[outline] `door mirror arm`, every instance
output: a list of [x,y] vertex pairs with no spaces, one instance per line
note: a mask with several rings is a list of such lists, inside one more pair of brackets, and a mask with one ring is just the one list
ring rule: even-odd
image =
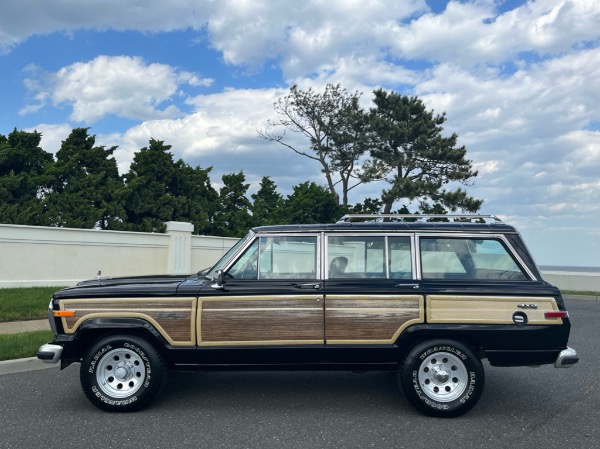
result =
[[217,270],[217,271],[213,277],[212,282],[210,286],[214,289],[223,289],[225,283],[224,278],[224,274],[222,270]]

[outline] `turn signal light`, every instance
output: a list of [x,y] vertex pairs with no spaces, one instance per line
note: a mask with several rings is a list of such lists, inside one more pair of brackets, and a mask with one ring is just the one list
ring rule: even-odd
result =
[[75,315],[75,311],[54,311],[54,317],[74,317]]
[[544,312],[545,319],[546,318],[567,318],[568,316],[568,312],[566,311],[546,311],[548,312]]

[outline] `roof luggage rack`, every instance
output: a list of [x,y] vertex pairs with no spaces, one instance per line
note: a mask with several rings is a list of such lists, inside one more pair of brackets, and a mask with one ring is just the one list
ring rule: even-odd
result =
[[354,221],[365,221],[380,222],[384,221],[415,222],[432,222],[436,221],[455,222],[465,222],[494,223],[499,224],[503,223],[501,219],[494,215],[457,214],[369,214],[346,214],[337,221],[337,223],[348,223]]

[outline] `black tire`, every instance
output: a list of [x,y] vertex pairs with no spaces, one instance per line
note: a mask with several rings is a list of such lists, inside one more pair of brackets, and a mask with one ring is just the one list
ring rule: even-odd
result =
[[485,380],[484,370],[480,360],[470,346],[454,340],[429,340],[416,345],[408,354],[398,370],[398,381],[410,403],[426,415],[440,417],[454,417],[462,415],[471,409],[478,401],[483,391]]
[[132,335],[112,335],[100,339],[91,346],[85,354],[82,361],[80,371],[80,382],[86,396],[95,406],[103,410],[113,412],[129,412],[139,410],[148,404],[160,390],[165,380],[167,371],[162,355],[146,340],[140,337]]

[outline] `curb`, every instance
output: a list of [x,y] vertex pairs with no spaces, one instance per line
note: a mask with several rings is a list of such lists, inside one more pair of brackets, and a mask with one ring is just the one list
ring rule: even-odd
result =
[[12,360],[0,361],[0,375],[10,374],[54,368],[58,368],[61,364],[53,364],[45,363],[35,357],[29,357],[31,358],[16,359]]

